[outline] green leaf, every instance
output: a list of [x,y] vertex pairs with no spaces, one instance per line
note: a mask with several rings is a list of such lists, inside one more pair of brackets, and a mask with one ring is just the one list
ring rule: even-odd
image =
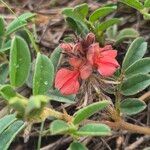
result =
[[145,0],[144,3],[144,7],[150,8],[150,0]]
[[4,40],[5,28],[5,22],[2,16],[0,16],[0,52],[3,45],[4,45],[4,42],[5,38]]
[[109,27],[115,25],[113,24],[117,24],[121,22],[119,19],[115,18],[111,19],[110,19],[103,22],[96,27],[96,29],[98,32],[102,32],[109,28]]
[[136,74],[138,75],[135,75],[126,79],[122,84],[121,88],[123,96],[124,95],[128,95],[126,96],[130,95],[133,95],[143,90],[149,86],[150,84],[150,75],[140,74]]
[[109,106],[107,105],[111,102],[104,100],[103,101],[97,102],[89,105],[77,111],[74,115],[74,121],[73,122],[75,125],[78,124],[85,119],[88,118],[98,111],[102,110],[103,109],[107,106]]
[[3,98],[7,100],[11,100],[10,99],[17,96],[17,94],[15,90],[13,89],[11,85],[4,85],[0,87],[0,93]]
[[80,23],[77,21],[69,17],[67,17],[66,20],[70,28],[71,28],[79,35],[86,36],[89,31],[87,27],[85,27],[85,25],[81,23]]
[[74,8],[74,12],[78,13],[80,16],[81,14],[81,16],[83,19],[86,18],[87,14],[88,16],[89,7],[88,9],[88,4],[84,3],[79,5],[78,5]]
[[43,108],[47,103],[49,99],[49,97],[44,95],[38,95],[34,96],[31,96],[29,100],[28,104],[26,108],[26,113],[29,113],[34,110],[39,110]]
[[128,67],[126,71],[125,69],[125,73],[126,77],[131,77],[133,75],[142,73],[140,74],[146,74],[150,72],[150,58],[148,57],[149,58],[144,58],[139,60],[134,63],[129,67]]
[[15,110],[18,111],[19,115],[22,117],[23,116],[25,112],[25,108],[26,108],[28,103],[27,99],[26,99],[22,97],[14,97],[10,98],[8,102],[11,107]]
[[52,135],[57,134],[63,134],[69,130],[69,126],[68,125],[65,121],[60,120],[57,120],[53,121],[50,125],[50,131]]
[[25,127],[25,125],[23,121],[16,121],[8,127],[1,135],[0,133],[0,149],[3,150],[7,150],[9,147],[11,143],[19,132]]
[[3,44],[3,47],[0,48],[0,52],[4,52],[10,49],[11,47],[11,40],[8,41]]
[[143,4],[140,2],[138,1],[140,0],[121,0],[119,1],[125,4],[138,10],[140,10],[144,8]]
[[120,43],[121,42],[126,39],[135,38],[137,38],[139,35],[139,33],[135,30],[132,28],[128,28],[121,30],[117,36],[116,39],[116,44]]
[[111,135],[111,131],[109,127],[107,125],[103,124],[94,124],[90,123],[92,124],[87,124],[79,129],[76,133],[77,135],[82,136],[104,136]]
[[5,22],[2,16],[0,16],[0,39],[2,35],[3,37],[5,33]]
[[80,14],[79,14],[75,12],[74,12],[72,8],[65,8],[64,10],[63,8],[62,14],[66,15],[67,19],[66,20],[69,24],[71,28],[73,28],[76,32],[77,30],[77,33],[81,35],[81,33],[84,37],[89,31],[89,30],[86,24],[85,24],[83,19]]
[[30,71],[29,70],[29,75],[26,81],[27,86],[31,88],[32,90],[33,84],[33,77],[35,68],[35,64],[36,60],[35,58],[31,64]]
[[143,16],[144,20],[150,20],[150,14],[148,13],[143,13]]
[[39,52],[40,51],[38,45],[36,43],[35,36],[34,38],[35,34],[31,34],[33,33],[29,30],[27,29],[25,29],[26,33],[27,33],[33,47],[36,52]]
[[73,144],[72,142],[67,150],[88,150],[84,145],[78,142],[73,142]]
[[70,103],[72,103],[70,104],[75,103],[74,101],[75,99],[75,95],[71,95],[67,96],[62,95],[58,90],[52,90],[54,91],[50,91],[48,94],[49,98],[52,100],[60,102]]
[[29,74],[31,62],[31,58],[29,49],[27,44],[21,37],[15,36],[13,40],[12,39],[10,54],[10,61],[9,65],[10,69],[10,79],[11,85],[15,86],[16,87],[22,86],[25,82]]
[[123,61],[122,68],[123,69],[125,70],[126,69],[136,61],[142,58],[144,55],[147,49],[147,41],[146,43],[142,37],[139,37],[137,38],[133,41],[129,47],[127,52]]
[[136,98],[130,98],[123,100],[120,105],[121,112],[124,114],[129,115],[133,115],[138,113],[142,111],[146,108],[146,106],[145,102],[140,100]]
[[4,64],[0,64],[0,84],[4,84],[7,78],[9,70],[8,69],[8,64],[6,63],[2,63]]
[[118,31],[117,26],[118,25],[114,25],[110,27],[106,30],[106,33],[107,37],[110,41],[110,39],[114,40],[117,34],[117,29]]
[[89,21],[93,23],[99,19],[100,19],[106,16],[115,10],[116,10],[117,7],[116,6],[114,7],[102,7],[96,10],[90,15],[89,20]]
[[12,115],[7,115],[0,119],[0,136],[2,132],[7,128],[8,128],[9,124],[10,125],[15,121],[16,121],[15,115],[14,114]]
[[52,53],[50,57],[50,59],[53,64],[54,68],[54,72],[56,72],[60,59],[61,53],[61,49],[62,48],[59,47],[55,48],[55,49]]
[[53,84],[54,74],[54,67],[50,59],[46,56],[42,54],[38,53],[36,60],[35,69],[33,80],[33,94],[36,95],[43,95],[47,93],[49,91]]
[[35,14],[28,12],[26,13],[25,13],[21,15],[10,23],[7,27],[6,30],[6,35],[9,35],[19,29],[27,25],[27,21],[34,17],[35,15]]
[[77,13],[79,12],[73,12],[75,11],[71,8],[65,8],[64,10],[63,8],[62,14],[66,16],[67,17],[69,17],[76,21],[81,22],[79,23],[83,22],[82,16],[79,14]]

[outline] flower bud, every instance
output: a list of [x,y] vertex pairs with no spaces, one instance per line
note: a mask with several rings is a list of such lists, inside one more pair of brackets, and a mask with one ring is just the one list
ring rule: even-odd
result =
[[86,43],[89,45],[95,42],[95,35],[93,33],[89,33],[86,37]]
[[78,51],[82,52],[82,45],[79,41],[77,44],[76,43],[73,49],[74,49],[74,52],[78,52]]
[[61,44],[60,45],[60,46],[63,50],[67,52],[71,52],[73,48],[73,45],[70,43],[63,43]]

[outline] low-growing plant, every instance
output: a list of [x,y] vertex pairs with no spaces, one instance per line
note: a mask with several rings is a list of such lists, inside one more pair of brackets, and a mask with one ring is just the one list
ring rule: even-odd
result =
[[142,2],[139,0],[131,0],[133,1],[129,0],[118,0],[121,2],[137,10],[142,14],[144,19],[146,20],[150,20],[150,16],[149,12],[150,6],[150,0],[144,0],[144,2]]
[[[89,15],[89,6],[85,3],[72,8],[67,8],[62,11],[66,21],[76,35],[69,43],[64,41],[55,49],[49,57],[43,53],[37,45],[32,29],[28,27],[28,21],[31,20],[33,24],[36,14],[28,13],[23,14],[15,19],[7,25],[3,17],[0,18],[0,72],[0,98],[6,102],[8,110],[5,116],[0,119],[0,149],[7,149],[14,138],[21,130],[25,131],[35,123],[42,123],[37,150],[40,149],[41,136],[49,134],[54,135],[58,134],[71,136],[73,141],[67,150],[80,149],[87,149],[83,144],[79,142],[80,137],[85,136],[108,136],[112,134],[111,129],[121,129],[137,133],[150,135],[150,128],[136,125],[127,122],[123,119],[129,115],[134,115],[142,111],[146,108],[146,103],[136,95],[145,89],[150,85],[150,57],[143,58],[147,49],[147,43],[139,34],[136,30],[129,28],[121,30],[119,34],[114,25],[120,23],[122,19],[114,18],[107,18],[108,15],[116,10],[117,5],[106,5],[96,10]],[[50,108],[51,101],[56,101],[70,104],[75,103],[75,97],[79,97],[82,105],[79,110],[69,115],[64,108],[62,113],[56,110],[51,106]],[[119,60],[117,54],[119,50],[115,50],[115,46],[128,38],[134,39],[128,49],[123,61]],[[31,89],[33,93],[25,97],[17,90],[26,85]],[[104,115],[102,120],[94,121],[89,117],[100,111]],[[48,128],[44,128],[44,121],[49,118],[51,122]],[[113,40],[113,45],[108,44],[107,40]],[[114,101],[110,98],[110,94],[114,96]]]

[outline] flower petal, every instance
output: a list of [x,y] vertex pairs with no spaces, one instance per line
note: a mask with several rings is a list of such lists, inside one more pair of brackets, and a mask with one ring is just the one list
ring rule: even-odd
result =
[[61,93],[67,95],[72,94],[76,94],[79,89],[79,81],[78,83],[79,72],[75,70],[76,71],[72,71],[65,68],[63,68],[59,70],[56,75],[55,82],[55,87],[60,90]]
[[105,45],[104,47],[100,48],[100,51],[104,51],[113,50],[112,46],[110,45]]
[[92,71],[92,66],[89,64],[85,64],[85,66],[84,64],[80,70],[80,75],[81,79],[86,79],[91,75]]
[[69,59],[69,64],[74,67],[77,68],[81,66],[83,62],[83,60],[79,58],[72,57],[70,58]]
[[115,67],[119,67],[120,66],[116,59],[108,56],[104,56],[106,57],[100,58],[99,63],[111,64],[115,66]]
[[98,72],[103,76],[107,76],[105,77],[109,76],[112,76],[116,70],[117,69],[114,65],[110,64],[101,63],[103,64],[99,65],[98,70]]
[[93,65],[94,63],[95,57],[98,57],[96,56],[100,54],[99,48],[99,44],[97,43],[95,43],[93,44],[88,48],[87,57],[88,61]]
[[117,55],[117,51],[115,50],[109,50],[101,52],[101,55],[106,56],[110,56],[108,57],[115,58]]
[[78,80],[73,80],[70,82],[68,82],[67,86],[64,86],[64,87],[60,89],[60,92],[64,95],[66,95],[77,94],[79,90],[80,85],[79,84]]

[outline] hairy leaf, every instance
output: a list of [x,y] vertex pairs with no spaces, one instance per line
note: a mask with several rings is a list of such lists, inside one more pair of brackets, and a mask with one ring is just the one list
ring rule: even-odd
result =
[[53,121],[50,125],[50,130],[51,134],[63,134],[69,130],[69,126],[68,125],[65,121],[60,120],[57,120]]
[[115,10],[116,10],[117,7],[102,7],[98,9],[97,9],[90,15],[89,20],[93,23],[98,20],[106,16]]
[[140,100],[136,98],[129,98],[124,100],[123,100],[120,105],[121,111],[123,114],[132,115],[136,114],[142,111],[146,108],[146,106],[145,102]]
[[104,101],[94,103],[87,106],[77,111],[74,115],[74,119],[73,123],[76,124],[78,124],[85,119],[91,116],[98,111],[99,111],[105,108],[109,103],[109,101],[103,100]]
[[10,79],[11,85],[15,86],[16,87],[22,86],[25,82],[28,76],[30,68],[31,62],[31,58],[29,49],[27,44],[21,37],[17,36],[15,36],[13,40],[12,39],[10,54],[10,61],[9,65],[10,69]]
[[129,47],[127,52],[125,56],[123,61],[122,68],[123,69],[125,70],[126,69],[136,61],[142,58],[144,55],[147,49],[147,41],[146,43],[142,37],[139,37],[137,38],[133,41]]
[[139,60],[134,63],[129,67],[127,69],[125,72],[126,77],[131,77],[133,75],[142,73],[140,74],[146,74],[150,72],[150,58],[148,57],[149,58],[144,58]]
[[77,135],[82,136],[104,136],[111,135],[111,131],[109,127],[107,125],[103,124],[94,124],[90,123],[92,124],[87,124],[79,129],[76,133]]
[[35,70],[33,80],[33,94],[36,95],[43,95],[47,93],[50,88],[51,88],[53,84],[54,74],[54,67],[50,59],[46,56],[42,54],[38,53],[36,60],[35,66]]
[[122,84],[121,88],[123,96],[124,95],[133,95],[143,90],[149,86],[150,84],[150,75],[142,74],[138,74],[136,75],[135,75],[126,79]]

